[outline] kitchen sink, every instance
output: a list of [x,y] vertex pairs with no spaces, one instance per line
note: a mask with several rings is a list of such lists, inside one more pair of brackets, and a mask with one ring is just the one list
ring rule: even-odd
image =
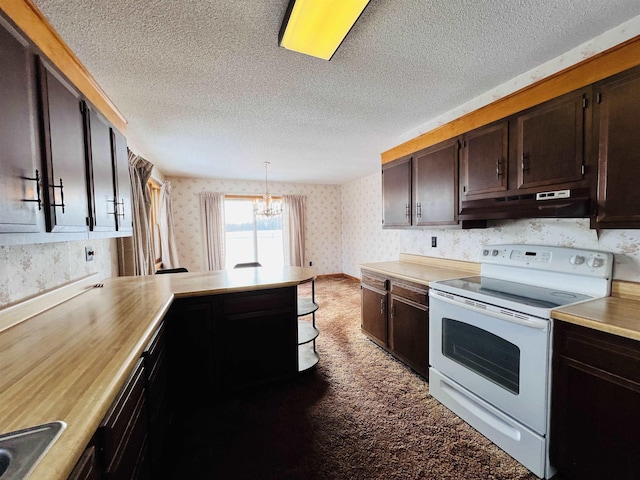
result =
[[26,478],[66,427],[65,422],[57,421],[0,435],[0,480],[20,480]]

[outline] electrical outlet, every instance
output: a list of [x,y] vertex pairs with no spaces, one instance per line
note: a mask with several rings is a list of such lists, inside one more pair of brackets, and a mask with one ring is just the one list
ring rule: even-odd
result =
[[436,236],[432,236],[431,239],[431,246],[433,247],[437,247],[437,238]]
[[85,258],[87,262],[93,261],[95,253],[92,247],[88,246],[86,246],[85,249]]

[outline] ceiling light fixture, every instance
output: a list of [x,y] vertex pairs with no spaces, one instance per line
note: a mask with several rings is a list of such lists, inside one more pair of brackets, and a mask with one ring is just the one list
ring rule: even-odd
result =
[[270,162],[264,162],[265,168],[265,193],[262,198],[262,200],[254,200],[253,211],[255,215],[268,217],[281,215],[282,211],[282,206],[280,201],[274,201],[269,193],[267,169]]
[[290,0],[281,28],[279,36],[279,45],[284,48],[327,60],[330,60],[368,4],[370,0]]

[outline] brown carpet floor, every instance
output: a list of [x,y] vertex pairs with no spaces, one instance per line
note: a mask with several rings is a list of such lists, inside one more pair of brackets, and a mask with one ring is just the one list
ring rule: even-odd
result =
[[172,479],[241,479],[262,480],[311,479],[536,479],[534,475],[428,395],[428,383],[366,338],[360,331],[360,284],[348,278],[321,278],[316,281],[316,299],[320,306],[315,318],[321,333],[316,342],[321,361],[315,368],[293,380],[237,394],[225,401],[184,411],[175,418],[168,455],[168,476]]

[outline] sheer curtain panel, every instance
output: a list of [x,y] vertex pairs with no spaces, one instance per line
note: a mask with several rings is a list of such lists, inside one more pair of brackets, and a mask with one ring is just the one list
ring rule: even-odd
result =
[[305,266],[305,196],[297,195],[282,195],[283,205],[283,233],[284,255],[285,265],[296,266]]
[[129,150],[129,172],[131,181],[132,197],[133,239],[134,271],[134,275],[147,275],[154,274],[155,268],[153,255],[152,240],[150,228],[151,198],[147,184],[152,172],[153,164],[142,157],[135,154]]
[[159,218],[160,240],[162,264],[163,268],[174,268],[179,267],[179,262],[177,248],[175,240],[175,231],[172,207],[171,193],[172,187],[170,181],[165,181],[161,187],[160,194],[160,207]]
[[200,196],[201,216],[205,249],[205,253],[206,269],[210,271],[225,269],[225,244],[224,193],[202,192]]

